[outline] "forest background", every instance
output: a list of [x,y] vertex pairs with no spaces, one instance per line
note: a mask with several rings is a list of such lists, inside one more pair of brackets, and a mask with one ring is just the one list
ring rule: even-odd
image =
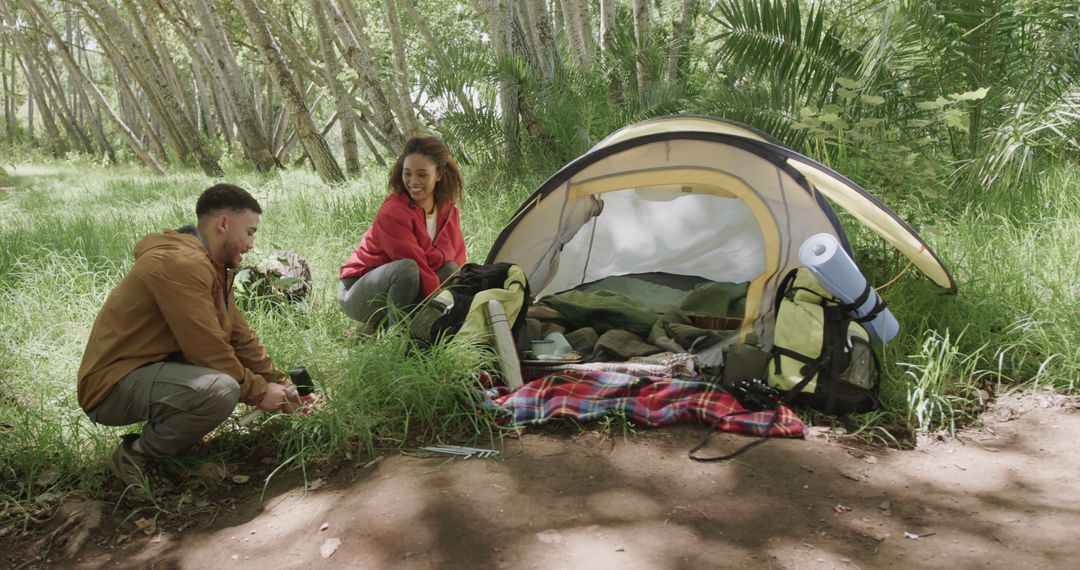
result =
[[[335,305],[336,270],[365,230],[386,191],[386,167],[409,134],[435,132],[448,141],[467,174],[463,218],[470,260],[480,261],[519,203],[544,179],[614,130],[640,120],[679,112],[720,116],[750,124],[853,179],[898,212],[933,246],[958,280],[958,294],[948,296],[911,270],[890,247],[855,223],[848,224],[859,264],[881,291],[904,327],[900,338],[883,349],[885,410],[858,418],[863,436],[906,447],[916,436],[969,423],[998,391],[1040,385],[1074,393],[1080,380],[1080,260],[1080,16],[1076,7],[1049,0],[838,1],[756,0],[521,0],[307,0],[0,0],[0,75],[4,113],[0,160],[0,522],[26,523],[41,512],[48,493],[75,488],[98,494],[105,480],[104,464],[121,431],[91,425],[75,402],[75,374],[96,310],[130,265],[132,245],[141,234],[192,222],[194,198],[217,179],[250,187],[266,208],[251,264],[283,249],[299,252],[312,263],[315,288],[307,303],[282,305],[251,290],[239,299],[274,358],[284,366],[305,364],[314,371],[325,402],[311,418],[265,418],[250,427],[222,426],[209,452],[227,464],[258,439],[273,442],[277,469],[321,461],[352,460],[428,441],[466,442],[501,435],[490,419],[476,414],[467,397],[488,355],[447,344],[413,355],[403,333],[361,337]],[[604,428],[634,429],[616,420]]]

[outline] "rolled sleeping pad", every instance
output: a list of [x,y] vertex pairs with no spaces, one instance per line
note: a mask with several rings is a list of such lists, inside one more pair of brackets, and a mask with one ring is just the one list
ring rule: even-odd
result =
[[884,302],[868,283],[853,261],[844,250],[834,236],[826,233],[819,233],[808,238],[799,249],[799,259],[815,277],[823,288],[845,303],[858,305],[854,310],[857,320],[872,315],[870,320],[863,322],[874,343],[883,344],[893,339],[899,331],[900,326],[897,320],[885,306]]

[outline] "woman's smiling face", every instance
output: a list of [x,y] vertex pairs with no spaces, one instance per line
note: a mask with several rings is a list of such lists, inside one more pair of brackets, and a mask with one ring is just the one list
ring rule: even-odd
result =
[[416,153],[405,156],[403,163],[402,174],[402,181],[410,197],[415,204],[423,208],[425,212],[433,212],[435,205],[435,197],[434,192],[436,184],[442,176],[435,162],[425,155]]

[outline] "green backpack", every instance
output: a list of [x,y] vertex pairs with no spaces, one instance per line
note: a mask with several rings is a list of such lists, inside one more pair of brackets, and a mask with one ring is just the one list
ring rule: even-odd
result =
[[788,273],[777,292],[774,344],[767,373],[768,384],[785,396],[796,393],[789,401],[830,414],[839,415],[871,411],[881,407],[878,397],[880,365],[866,329],[854,319],[853,306],[844,304],[824,290],[808,269],[800,268]]

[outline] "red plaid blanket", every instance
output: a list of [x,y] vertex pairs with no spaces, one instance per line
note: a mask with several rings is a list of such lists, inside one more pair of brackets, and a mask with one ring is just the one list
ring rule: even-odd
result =
[[702,423],[715,425],[717,430],[764,436],[767,428],[769,437],[803,437],[805,426],[796,414],[786,407],[779,408],[779,417],[772,427],[768,427],[773,417],[772,410],[726,417],[733,412],[744,410],[735,398],[702,376],[687,379],[656,376],[636,376],[614,372],[579,370],[563,370],[532,381],[516,389],[498,387],[487,390],[488,403],[504,414],[504,422],[519,426],[539,425],[556,418],[568,418],[583,422],[596,420],[610,413],[623,413],[628,420],[638,424],[655,427],[680,423]]

